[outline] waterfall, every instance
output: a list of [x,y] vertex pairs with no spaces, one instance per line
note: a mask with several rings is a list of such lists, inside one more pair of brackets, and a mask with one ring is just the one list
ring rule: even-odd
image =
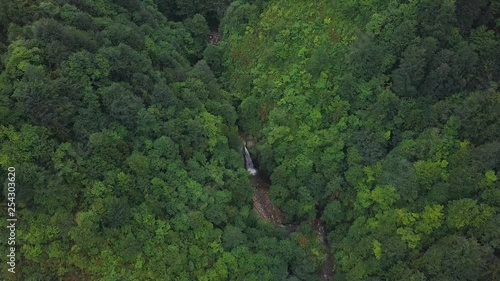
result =
[[255,169],[251,158],[248,150],[245,144],[242,146],[244,147],[245,159],[245,165],[247,170],[251,175],[255,175],[257,174],[257,170]]

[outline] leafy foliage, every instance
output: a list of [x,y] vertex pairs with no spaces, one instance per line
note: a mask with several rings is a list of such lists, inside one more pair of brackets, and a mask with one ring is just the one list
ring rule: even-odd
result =
[[[500,164],[500,4],[497,0],[335,1],[188,1],[182,0],[150,1],[127,0],[27,1],[0,1],[0,168],[16,167],[19,226],[17,250],[20,272],[3,277],[11,280],[317,280],[327,253],[335,256],[336,280],[499,280]],[[258,219],[252,208],[253,190],[241,158],[241,130],[257,143],[250,152],[257,157],[259,173],[270,180],[269,196],[296,230],[293,234]],[[310,224],[323,220],[331,254]],[[218,45],[208,44],[207,38],[220,27],[222,39]]]
[[[225,39],[223,43],[226,72],[222,76],[241,101],[239,126],[258,139],[256,149],[265,170],[272,177],[271,198],[287,214],[290,221],[301,225],[319,216],[326,222],[337,263],[336,280],[492,280],[498,277],[498,247],[490,223],[498,214],[497,194],[498,154],[498,73],[499,11],[497,1],[358,1],[314,2],[281,0],[268,3],[257,17],[258,6],[238,1],[231,6],[224,21]],[[478,240],[480,229],[488,229],[493,234],[484,240]],[[242,12],[248,20],[240,22]]]
[[[23,1],[15,4],[2,1],[0,47],[2,54],[0,81],[0,165],[3,171],[16,166],[18,191],[16,200],[20,220],[17,245],[18,270],[12,275],[4,268],[4,280],[235,280],[284,279],[298,275],[312,279],[317,266],[306,265],[303,260],[313,260],[310,252],[297,248],[297,242],[276,228],[260,222],[251,210],[252,189],[239,152],[241,143],[237,132],[237,113],[228,92],[221,88],[212,70],[221,75],[220,49],[213,45],[207,47],[209,27],[221,19],[227,1],[209,2],[194,6],[188,1],[163,1],[159,6],[153,1],[84,1],[60,2]],[[297,267],[297,273],[287,271]],[[170,22],[167,18],[184,22]],[[283,251],[282,246],[294,252]]]

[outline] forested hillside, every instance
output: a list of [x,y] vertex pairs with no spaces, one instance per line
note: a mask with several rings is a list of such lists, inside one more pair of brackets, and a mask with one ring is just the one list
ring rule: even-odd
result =
[[303,223],[318,217],[325,221],[336,262],[336,280],[500,280],[500,182],[497,177],[500,167],[500,5],[500,1],[438,0],[400,1],[304,1],[274,0],[263,6],[241,2],[234,3],[228,10],[224,23],[223,61],[226,69],[221,79],[240,100],[238,125],[257,139],[257,148],[252,152],[258,156],[261,169],[271,176],[271,197],[293,223]]
[[[231,279],[250,280],[312,279],[316,274],[318,262],[309,250],[298,246],[297,238],[260,221],[251,209],[252,188],[240,153],[241,143],[236,125],[237,117],[230,94],[221,88],[203,57],[209,31],[208,18],[214,23],[220,21],[227,1],[189,6],[180,1],[176,4],[151,1],[2,1],[1,11],[0,140],[0,165],[3,171],[15,166],[17,190],[15,202],[17,207],[16,274],[8,273],[6,263],[2,262],[2,280],[227,280]],[[7,182],[5,177],[2,201],[6,204]],[[5,258],[9,248],[2,242],[1,254]],[[5,223],[7,208],[1,207],[2,219]],[[9,235],[3,227],[2,240]]]
[[[500,280],[500,0],[339,0],[325,1],[283,0],[194,1],[178,0],[30,0],[16,1],[0,0],[0,165],[3,176],[11,166],[16,169],[16,274],[7,271],[9,265],[2,260],[2,280],[31,281],[44,280],[325,280],[323,262],[331,254],[335,261],[335,280]],[[259,176],[270,182],[269,197],[285,216],[285,224],[293,226],[293,231],[264,221],[253,209],[254,189],[244,165],[241,134],[256,143],[249,151],[258,164]],[[331,250],[325,248],[312,225],[323,221]],[[8,204],[8,178],[2,178],[2,207]],[[221,34],[220,44],[208,44],[210,32]],[[10,248],[3,242],[0,254],[6,258]],[[6,223],[7,207],[0,208],[0,218]],[[1,240],[10,235],[4,226]]]

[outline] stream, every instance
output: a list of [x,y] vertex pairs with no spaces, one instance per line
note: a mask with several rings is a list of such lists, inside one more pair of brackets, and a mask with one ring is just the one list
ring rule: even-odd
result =
[[[259,216],[263,220],[271,223],[279,227],[286,228],[291,233],[296,232],[297,225],[291,224],[286,224],[285,216],[272,202],[269,197],[269,191],[271,184],[270,179],[265,178],[259,174],[253,163],[251,156],[247,148],[247,141],[242,136],[243,146],[243,153],[245,161],[245,167],[249,173],[251,183],[255,188],[253,199],[253,209]],[[325,223],[320,219],[316,219],[311,224],[318,238],[322,245],[324,251],[327,255],[323,263],[320,273],[320,280],[325,281],[329,281],[334,279],[334,275],[335,265],[333,257],[330,253],[330,247],[326,236],[327,234]]]

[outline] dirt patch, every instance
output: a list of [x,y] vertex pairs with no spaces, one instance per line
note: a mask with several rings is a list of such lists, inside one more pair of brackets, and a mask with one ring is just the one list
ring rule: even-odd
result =
[[317,236],[321,243],[324,251],[327,255],[323,263],[320,275],[320,279],[324,281],[329,281],[334,279],[334,275],[335,265],[333,257],[330,252],[330,247],[327,238],[326,234],[327,234],[325,226],[323,221],[318,219],[313,222],[313,227],[315,231]]
[[[285,220],[285,216],[272,202],[269,197],[269,190],[270,184],[257,175],[251,177],[251,183],[256,188],[253,197],[253,208],[262,220],[269,222],[277,226],[286,228],[291,232],[295,232],[297,226],[295,225],[284,224]],[[330,249],[326,235],[327,235],[326,229],[323,220],[318,219],[311,223],[314,230],[315,230],[316,234],[322,245],[324,253],[326,253],[326,257],[323,263],[320,274],[320,279],[323,281],[330,281],[334,279],[334,275],[335,265],[333,257],[330,253]]]
[[[273,203],[269,198],[270,180],[268,179],[264,179],[258,174],[250,176],[250,180],[255,189],[253,200],[253,209],[259,216],[263,220],[271,223],[277,226],[285,228],[291,233],[296,231],[297,225],[289,224],[284,224],[286,221],[286,217]],[[312,222],[312,226],[315,231],[317,236],[321,243],[324,253],[326,253],[326,257],[323,263],[319,276],[322,281],[330,281],[334,279],[335,263],[333,257],[330,253],[330,247],[326,235],[327,234],[324,222],[319,219]],[[241,136],[244,144],[246,144],[247,136],[242,133]]]
[[273,224],[284,228],[283,222],[285,221],[285,217],[283,213],[275,206],[269,198],[269,184],[264,181],[258,175],[251,178],[251,182],[256,188],[253,198],[253,208],[258,214],[260,218]]

